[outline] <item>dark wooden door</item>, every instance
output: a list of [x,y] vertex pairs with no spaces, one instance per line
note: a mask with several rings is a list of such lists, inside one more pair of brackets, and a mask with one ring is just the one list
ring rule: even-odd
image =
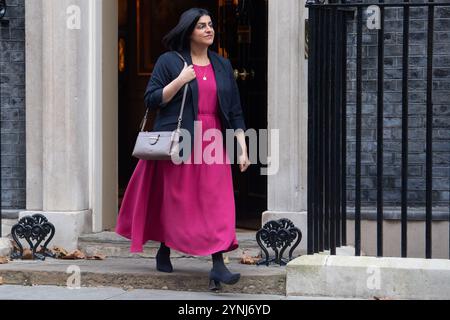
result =
[[[162,37],[176,24],[181,13],[191,7],[201,7],[209,10],[216,25],[216,40],[211,49],[230,59],[239,76],[237,80],[239,87],[247,128],[267,129],[267,0],[125,0],[119,0],[120,6],[119,39],[124,47],[122,60],[124,65],[119,73],[119,194],[120,200],[138,160],[130,156],[135,142],[139,124],[144,114],[143,95],[155,60],[164,50],[161,43]],[[232,165],[238,227],[257,229],[261,226],[261,213],[267,209],[267,177],[260,174],[260,162],[249,167],[246,173],[240,173],[238,165]],[[151,128],[152,120],[150,122],[147,129]],[[246,72],[251,75],[244,78]]]
[[[268,5],[267,0],[241,0],[237,1],[226,1],[220,9],[221,17],[220,23],[221,35],[220,44],[225,47],[224,52],[231,61],[234,68],[241,96],[241,100],[247,127],[254,129],[258,132],[259,129],[267,129],[267,53],[268,23]],[[261,213],[267,209],[267,176],[260,174],[261,163],[259,158],[245,173],[240,173],[238,164],[233,166],[233,175],[237,215],[237,227],[256,229],[261,228]]]

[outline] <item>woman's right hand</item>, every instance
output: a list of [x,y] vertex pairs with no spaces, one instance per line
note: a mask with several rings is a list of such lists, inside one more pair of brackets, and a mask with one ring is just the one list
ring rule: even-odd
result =
[[180,74],[179,73],[178,79],[182,82],[183,86],[184,84],[189,82],[196,78],[196,75],[194,70],[193,65],[187,66],[187,63],[184,63],[184,67]]

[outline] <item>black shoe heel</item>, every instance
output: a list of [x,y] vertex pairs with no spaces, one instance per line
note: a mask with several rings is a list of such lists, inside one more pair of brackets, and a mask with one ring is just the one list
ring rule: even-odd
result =
[[156,269],[161,272],[170,273],[174,272],[173,271],[173,268],[171,263],[170,260],[170,256],[168,257],[168,261],[163,262],[161,259],[159,250],[156,256]]
[[220,291],[222,288],[221,283],[219,281],[212,279],[210,279],[209,288],[209,290],[214,291]]
[[216,281],[220,283],[224,283],[228,285],[236,284],[240,279],[240,273],[230,273],[226,276],[223,274],[218,273],[212,270],[210,272],[210,277],[209,275],[210,280],[212,280]]

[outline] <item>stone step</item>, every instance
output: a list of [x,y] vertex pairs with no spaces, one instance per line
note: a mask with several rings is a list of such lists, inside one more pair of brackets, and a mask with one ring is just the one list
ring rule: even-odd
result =
[[[142,253],[130,253],[130,240],[127,239],[113,232],[107,231],[93,234],[86,234],[79,237],[78,242],[78,248],[90,256],[100,253],[113,258],[155,258],[160,243],[154,241],[150,241],[145,245]],[[237,237],[239,246],[236,250],[224,254],[224,257],[234,260],[240,260],[243,255],[246,255],[256,257],[261,255],[261,250],[257,244],[255,235],[257,231],[243,231],[237,230]],[[209,260],[211,257],[201,257],[189,255],[175,250],[171,250],[171,257],[176,258],[193,258]]]
[[299,257],[294,260],[286,267],[287,273],[287,295],[310,296],[329,296],[349,298],[370,299],[376,298],[381,299],[399,299],[428,300],[432,299],[445,300],[450,299],[450,261],[446,259],[398,258],[394,257],[340,256],[320,255],[316,254]]
[[[103,260],[60,260],[48,258],[44,261],[32,260],[19,260],[0,265],[0,275],[3,279],[3,284],[28,285],[49,285],[66,286],[70,277],[74,276],[74,268],[80,268],[80,287],[119,287],[127,289],[160,289],[182,291],[208,292],[208,274],[212,266],[211,261],[203,259],[179,257],[171,260],[175,271],[169,274],[156,271],[156,263],[154,258],[107,258]],[[248,265],[238,263],[233,259],[227,265],[232,272],[241,272],[241,280],[236,285],[223,285],[223,292],[262,294],[278,294],[285,295],[286,285],[286,267],[277,265],[266,266]]]

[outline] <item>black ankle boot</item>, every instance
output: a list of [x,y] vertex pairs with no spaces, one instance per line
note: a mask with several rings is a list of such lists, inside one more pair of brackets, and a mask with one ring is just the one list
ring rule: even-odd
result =
[[222,253],[216,253],[212,255],[213,263],[213,267],[210,272],[209,277],[210,282],[209,286],[210,290],[221,290],[221,282],[229,285],[234,284],[238,282],[240,278],[240,273],[231,273],[227,268],[224,263]]
[[157,270],[163,272],[170,273],[174,270],[173,269],[170,259],[170,248],[164,245],[166,244],[162,243],[161,244],[156,256],[156,262]]

